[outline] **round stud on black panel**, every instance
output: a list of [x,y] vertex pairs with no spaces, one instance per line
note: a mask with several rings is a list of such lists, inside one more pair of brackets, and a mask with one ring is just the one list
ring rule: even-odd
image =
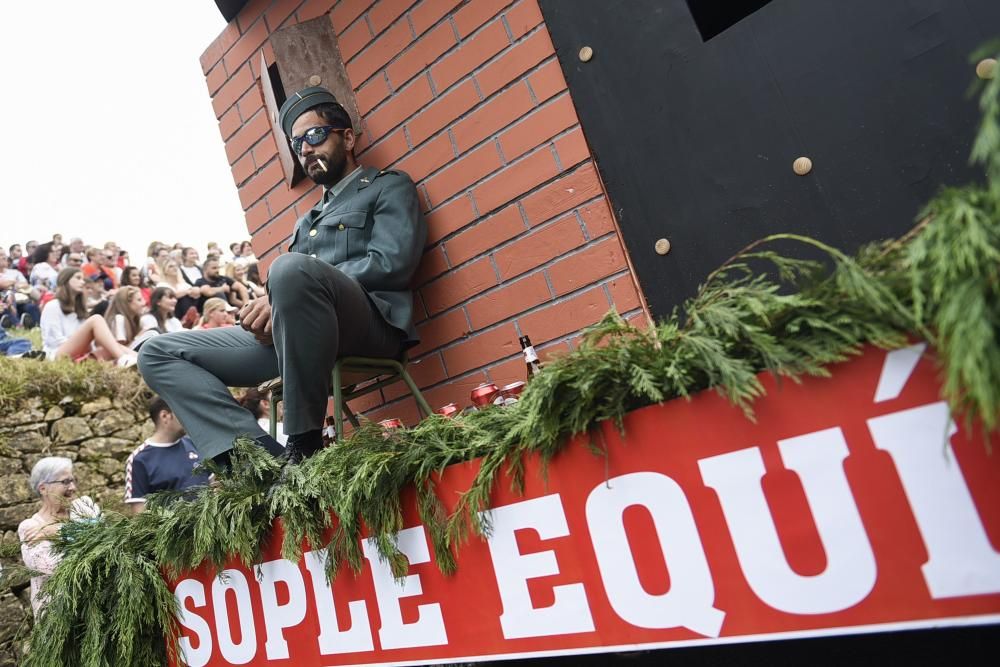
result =
[[655,252],[659,255],[665,255],[669,253],[671,249],[671,244],[669,240],[665,238],[660,238],[655,242],[654,247]]
[[584,62],[588,62],[592,59],[593,55],[593,49],[589,46],[585,46],[580,49],[579,53],[579,57],[580,61]]
[[994,78],[997,68],[997,60],[992,58],[986,58],[979,62],[976,67],[976,74],[980,79],[987,80]]
[[793,163],[793,171],[798,175],[803,176],[809,173],[812,169],[812,160],[803,156],[796,159]]

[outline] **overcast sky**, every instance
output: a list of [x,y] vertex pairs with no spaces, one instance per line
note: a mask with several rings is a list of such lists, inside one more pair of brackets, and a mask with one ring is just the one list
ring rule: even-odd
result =
[[0,2],[0,57],[4,74],[0,122],[0,238],[3,247],[33,239],[46,242],[57,231],[65,238],[79,236],[92,245],[115,239],[135,261],[141,260],[150,241],[183,242],[203,249],[210,239],[223,244],[249,237],[199,62],[199,56],[226,25],[213,0],[148,1],[144,0],[50,0],[46,2]]

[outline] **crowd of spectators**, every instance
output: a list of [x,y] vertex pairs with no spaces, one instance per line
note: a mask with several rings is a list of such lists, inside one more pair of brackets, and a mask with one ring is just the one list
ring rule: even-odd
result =
[[251,300],[264,295],[250,241],[230,244],[228,255],[212,242],[202,262],[197,249],[180,244],[150,243],[144,260],[132,263],[128,254],[112,241],[99,245],[89,245],[77,236],[64,245],[61,234],[42,244],[34,240],[0,249],[0,337],[11,328],[41,327],[42,350],[25,356],[81,359],[90,358],[112,361],[126,367],[135,364],[139,346],[154,335],[186,329],[205,329],[236,325],[236,312]]

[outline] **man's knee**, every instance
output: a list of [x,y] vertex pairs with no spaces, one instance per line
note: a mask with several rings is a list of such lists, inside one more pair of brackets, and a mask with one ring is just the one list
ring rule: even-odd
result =
[[140,372],[148,383],[151,376],[155,374],[158,365],[165,361],[168,361],[176,357],[172,344],[167,335],[155,336],[143,343],[138,352],[138,364]]
[[269,295],[283,294],[293,298],[305,289],[314,288],[323,281],[329,280],[332,272],[335,284],[339,278],[348,279],[340,270],[328,265],[324,265],[321,261],[301,253],[287,253],[276,258],[269,268],[267,281]]

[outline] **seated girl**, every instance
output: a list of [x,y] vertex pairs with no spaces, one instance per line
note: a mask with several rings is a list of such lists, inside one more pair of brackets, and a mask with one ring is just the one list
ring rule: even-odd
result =
[[153,290],[150,300],[151,304],[150,311],[140,317],[140,328],[142,332],[155,331],[161,334],[184,330],[182,323],[175,315],[175,309],[178,298],[170,287],[158,287]]
[[84,277],[79,268],[66,268],[57,275],[55,298],[48,302],[42,311],[40,326],[44,350],[49,360],[66,357],[77,359],[92,355],[98,358],[112,359],[122,366],[133,366],[137,359],[136,353],[116,340],[106,320],[101,315],[88,315],[84,303]]
[[145,310],[145,304],[139,287],[127,286],[119,289],[110,303],[104,316],[117,342],[133,350],[137,349],[142,340],[136,340],[141,330],[140,323],[140,318]]

